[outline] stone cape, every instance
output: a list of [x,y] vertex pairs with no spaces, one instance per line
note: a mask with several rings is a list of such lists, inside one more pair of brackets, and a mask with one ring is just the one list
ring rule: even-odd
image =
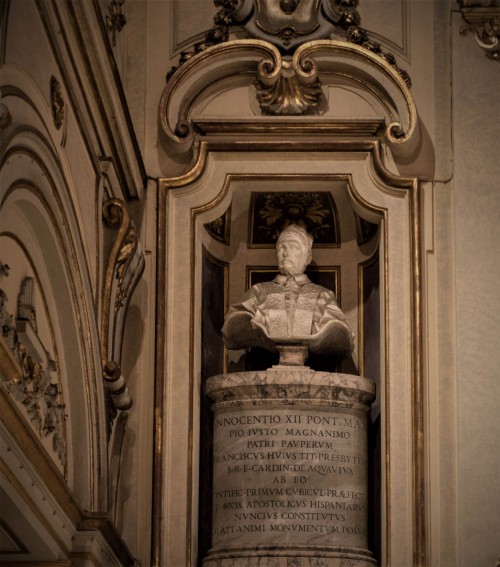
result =
[[[258,347],[275,352],[277,343],[293,344],[297,343],[306,345],[311,354],[321,354],[344,355],[352,351],[353,345],[353,335],[344,315],[338,306],[333,292],[310,281],[305,274],[294,278],[298,282],[295,292],[289,292],[281,282],[287,279],[278,275],[273,281],[256,284],[250,288],[239,302],[231,307],[226,317],[222,331],[226,345],[230,349],[240,349]],[[293,294],[297,297],[292,301],[287,296]]]

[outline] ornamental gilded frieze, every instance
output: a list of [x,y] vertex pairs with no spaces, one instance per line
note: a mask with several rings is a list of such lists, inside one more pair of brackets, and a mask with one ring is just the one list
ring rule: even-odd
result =
[[[39,333],[34,299],[36,282],[33,277],[25,277],[21,283],[17,299],[17,311],[15,316],[8,312],[7,307],[8,298],[4,290],[0,289],[0,326],[3,345],[10,350],[11,356],[18,369],[16,378],[6,384],[11,397],[16,400],[29,420],[33,428],[42,440],[50,440],[50,445],[65,474],[67,462],[66,416],[61,383],[59,377],[59,368],[54,355],[45,345]],[[6,277],[9,273],[9,267],[0,262],[0,277]]]

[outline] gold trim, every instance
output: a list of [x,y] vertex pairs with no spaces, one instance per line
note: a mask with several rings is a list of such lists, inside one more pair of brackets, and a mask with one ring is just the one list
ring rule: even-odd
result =
[[401,123],[395,121],[388,124],[385,133],[387,140],[391,143],[401,145],[410,139],[415,131],[417,123],[417,114],[415,105],[408,86],[398,72],[382,57],[373,53],[365,48],[351,43],[346,43],[333,40],[315,40],[300,46],[295,52],[293,56],[293,64],[294,68],[301,69],[308,67],[308,63],[312,62],[311,57],[318,54],[322,51],[326,52],[330,57],[346,51],[352,57],[358,57],[364,61],[367,60],[371,63],[395,83],[406,104],[406,109],[408,112],[409,123],[406,132]]
[[222,122],[218,119],[198,118],[194,121],[197,131],[203,136],[227,134],[251,134],[259,133],[292,136],[290,135],[318,134],[335,136],[340,135],[353,135],[367,137],[375,137],[385,125],[385,121],[381,119],[358,120],[338,119],[322,119],[321,123],[309,118],[303,118],[292,120],[288,118],[266,116],[265,120],[229,118]]
[[[103,220],[109,228],[117,230],[115,238],[108,258],[102,294],[101,348],[101,358],[103,367],[108,360],[112,360],[110,354],[116,349],[114,333],[111,345],[109,343],[109,330],[111,317],[116,314],[116,306],[112,307],[111,302],[111,295],[114,279],[118,276],[115,272],[119,263],[123,261],[123,272],[122,279],[127,271],[136,252],[138,244],[138,239],[131,214],[125,202],[117,198],[111,198],[103,202],[102,209],[102,216]],[[124,246],[127,241],[127,248],[124,252]],[[113,360],[118,364],[121,360]]]
[[166,242],[167,224],[166,219],[169,187],[166,179],[159,179],[157,187],[157,246],[156,269],[156,318],[155,322],[156,334],[155,368],[154,407],[153,454],[152,518],[151,551],[151,559],[152,567],[160,567],[164,566],[163,557],[162,539],[163,529],[163,505],[164,469],[163,463],[164,429],[164,403],[166,382],[165,378],[166,346],[166,283],[165,279],[167,259],[167,249]]
[[479,6],[473,5],[468,1],[462,0],[458,0],[462,18],[465,23],[460,30],[460,35],[466,35],[468,31],[472,31],[475,42],[483,51],[488,59],[495,61],[500,61],[500,6],[496,5],[486,6]]
[[[192,208],[190,214],[190,232],[191,236],[190,257],[190,299],[189,318],[190,322],[189,357],[189,405],[188,418],[189,422],[188,443],[188,478],[193,479],[194,441],[194,427],[193,418],[194,410],[193,403],[195,383],[194,368],[194,333],[195,275],[196,233],[196,217],[200,214],[210,210],[218,205],[225,197],[229,189],[231,179],[231,175],[227,175],[222,188],[218,195],[210,202],[199,207]],[[193,555],[192,534],[193,482],[188,483],[187,501],[188,505],[187,524],[186,529],[187,555],[188,565],[192,564]]]
[[[191,169],[178,177],[159,179],[158,236],[158,260],[157,287],[160,298],[157,305],[158,321],[162,322],[157,343],[157,385],[155,411],[156,416],[155,435],[155,468],[154,487],[162,487],[163,409],[159,395],[164,389],[164,328],[165,307],[164,303],[166,252],[166,228],[165,221],[167,202],[166,194],[170,189],[188,184],[200,177],[206,165],[209,152],[226,151],[264,151],[277,152],[285,150],[295,152],[315,151],[345,154],[351,152],[368,154],[374,172],[382,182],[398,191],[405,190],[410,191],[409,208],[409,221],[412,228],[409,245],[411,257],[412,302],[409,309],[413,314],[411,327],[412,347],[412,405],[416,406],[412,421],[413,480],[412,499],[413,510],[414,558],[414,567],[424,567],[426,559],[425,500],[423,413],[424,401],[422,359],[421,272],[421,221],[419,179],[399,177],[385,168],[381,140],[375,140],[338,138],[313,140],[284,140],[278,144],[272,140],[202,140],[195,164]],[[385,354],[384,385],[385,499],[385,566],[391,566],[391,526],[390,393],[388,379],[390,374],[389,361],[389,270],[388,210],[370,204],[358,195],[353,185],[351,175],[319,174],[318,178],[347,179],[349,193],[356,202],[381,216],[381,229],[384,235],[384,298]],[[196,215],[213,207],[227,194],[229,180],[260,176],[242,175],[227,175],[220,193],[208,204],[191,210],[191,273],[190,346],[190,396],[193,391],[193,377],[194,277],[195,221]],[[154,503],[153,524],[156,535],[153,539],[153,551],[154,565],[160,567],[161,550],[162,500],[155,493]],[[190,407],[190,474],[192,477],[192,407]],[[191,516],[192,496],[190,492],[188,499],[189,512],[188,521]],[[191,521],[188,525],[189,545],[191,542]]]
[[413,330],[412,361],[412,414],[413,436],[413,469],[414,473],[413,490],[414,509],[413,513],[414,531],[414,563],[416,567],[423,567],[427,566],[426,517],[425,457],[424,436],[425,421],[424,410],[424,367],[422,359],[423,355],[423,319],[422,296],[422,250],[421,205],[422,193],[418,179],[415,179],[412,187],[410,205],[412,268],[412,326]]

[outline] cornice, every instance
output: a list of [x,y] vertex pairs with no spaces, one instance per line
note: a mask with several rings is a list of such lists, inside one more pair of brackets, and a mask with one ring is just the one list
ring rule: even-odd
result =
[[[0,412],[3,424],[43,483],[46,488],[76,529],[80,531],[94,530],[100,533],[109,546],[123,565],[134,565],[134,560],[130,552],[120,536],[116,528],[103,513],[85,511],[81,509],[63,477],[45,451],[3,387],[0,387]],[[0,357],[0,372],[4,371],[3,359]],[[4,343],[0,341],[0,350]]]

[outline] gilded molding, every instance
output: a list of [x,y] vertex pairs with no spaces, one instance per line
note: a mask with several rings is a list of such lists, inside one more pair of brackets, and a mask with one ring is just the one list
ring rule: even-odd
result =
[[[160,139],[166,150],[175,154],[192,153],[202,135],[194,117],[197,106],[208,92],[223,92],[229,81],[252,86],[258,76],[256,91],[264,112],[280,112],[292,114],[320,111],[321,93],[318,77],[330,80],[336,77],[352,81],[379,105],[383,101],[385,116],[385,136],[394,151],[401,153],[411,152],[419,140],[416,108],[408,86],[391,64],[381,56],[355,44],[331,40],[317,40],[301,45],[295,52],[291,60],[283,58],[274,45],[258,40],[234,40],[209,48],[193,57],[183,65],[167,84],[162,94],[159,106]],[[300,131],[300,122],[291,126]],[[257,118],[254,123],[265,120]]]
[[279,73],[281,57],[278,50],[270,44],[257,40],[236,40],[211,47],[190,58],[172,77],[165,87],[160,100],[159,109],[160,139],[167,150],[176,154],[191,152],[195,139],[195,135],[191,115],[194,105],[207,88],[216,86],[221,87],[230,79],[244,80],[246,84],[252,84],[257,76],[258,67],[264,59],[268,69]]
[[257,94],[257,98],[263,114],[280,115],[301,115],[319,112],[322,99],[321,81],[317,78],[317,73],[307,73],[300,69],[294,69],[292,62],[282,59],[280,71],[277,75],[272,68],[268,69],[267,61],[263,60],[258,68],[258,77],[255,83]]
[[417,113],[415,104],[406,82],[386,59],[360,46],[347,43],[329,40],[318,40],[301,46],[295,53],[293,57],[295,67],[302,69],[307,69],[309,73],[314,72],[314,65],[317,65],[318,73],[328,73],[343,72],[345,76],[357,79],[367,92],[374,91],[387,101],[393,109],[392,113],[393,119],[386,124],[385,134],[388,142],[393,145],[404,145],[412,139],[417,130]]
[[471,6],[467,0],[458,0],[461,6],[461,14],[465,23],[460,30],[461,35],[465,35],[470,31],[472,32],[476,43],[485,53],[488,58],[495,61],[500,61],[500,6]]
[[115,198],[106,200],[103,204],[103,220],[108,227],[117,231],[108,257],[103,288],[101,333],[103,378],[111,402],[110,413],[111,423],[107,423],[110,429],[117,410],[130,409],[132,402],[126,384],[120,368],[122,343],[127,309],[133,292],[143,272],[145,263],[144,256],[139,241],[134,221],[126,204],[120,199]]

